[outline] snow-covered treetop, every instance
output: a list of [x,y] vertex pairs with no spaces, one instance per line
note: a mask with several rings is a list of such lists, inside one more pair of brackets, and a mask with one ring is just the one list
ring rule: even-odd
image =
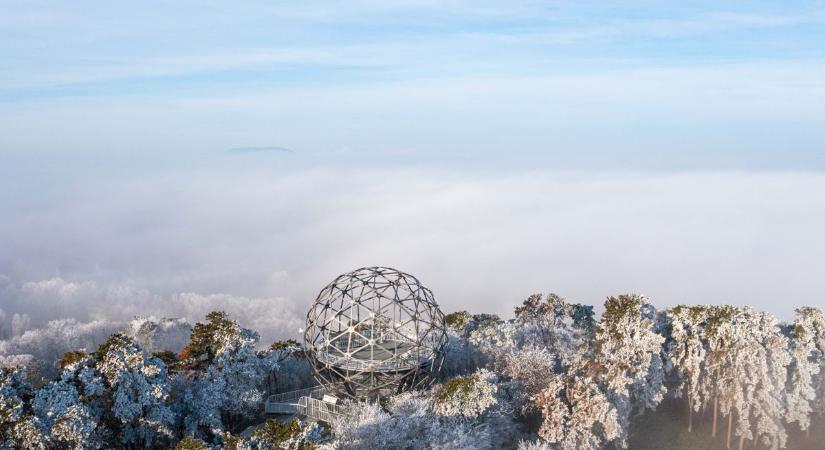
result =
[[596,382],[589,378],[576,375],[561,374],[550,377],[546,388],[532,398],[535,407],[541,412],[542,420],[538,433],[541,438],[563,450],[594,450],[620,437],[621,427],[616,408],[604,394],[600,391]]
[[124,334],[131,337],[148,353],[164,352],[165,351],[179,353],[189,340],[192,329],[191,325],[187,320],[179,318],[166,318],[156,319],[153,317],[136,317],[127,324]]
[[23,417],[26,409],[26,402],[31,398],[33,393],[30,385],[25,381],[26,373],[26,368],[0,368],[0,429],[5,425],[15,423]]
[[497,378],[493,373],[485,369],[481,369],[472,375],[456,377],[446,382],[435,390],[435,398],[433,404],[433,409],[436,413],[447,416],[454,416],[459,415],[470,418],[477,417],[485,412],[489,408],[497,403],[495,395],[497,390],[496,384]]
[[445,323],[450,330],[460,333],[462,332],[472,319],[472,315],[466,311],[458,311],[445,315]]
[[259,339],[259,335],[251,330],[240,327],[235,321],[230,319],[225,312],[216,311],[208,314],[206,323],[198,323],[193,327],[189,343],[181,350],[180,358],[185,367],[190,370],[203,371],[219,356],[238,352],[244,349],[249,350],[254,348]]
[[629,385],[644,380],[654,357],[661,353],[664,337],[654,332],[654,316],[652,307],[643,296],[633,294],[607,298],[605,310],[597,327],[595,340],[597,359],[605,372],[604,378],[610,389],[617,393],[627,395]]
[[545,296],[543,300],[541,294],[535,294],[531,295],[524,301],[522,305],[514,308],[516,319],[521,324],[533,322],[545,322],[550,324],[554,324],[569,317],[574,321],[575,325],[581,328],[591,328],[595,324],[593,308],[591,305],[586,305],[569,303],[563,298],[557,294],[551,293]]

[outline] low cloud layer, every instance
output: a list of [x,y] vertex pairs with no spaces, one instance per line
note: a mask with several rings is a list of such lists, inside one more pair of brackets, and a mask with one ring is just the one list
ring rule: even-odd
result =
[[269,342],[277,338],[292,337],[302,323],[294,303],[282,298],[252,298],[221,293],[201,294],[190,292],[162,295],[126,283],[89,281],[73,282],[58,277],[46,280],[26,282],[19,286],[12,284],[5,285],[1,299],[4,311],[14,311],[7,321],[8,325],[0,329],[5,337],[18,336],[31,327],[42,327],[47,319],[74,318],[84,321],[92,321],[124,323],[135,317],[149,316],[183,318],[192,323],[201,320],[211,311],[220,310],[230,312],[234,318],[251,328],[261,331],[264,341]]
[[279,170],[247,169],[183,171],[151,178],[111,180],[76,185],[42,194],[25,207],[19,199],[5,207],[0,234],[5,249],[0,255],[0,303],[9,336],[16,313],[18,328],[40,328],[49,320],[72,317],[80,321],[108,320],[125,321],[136,315],[201,319],[210,310],[223,309],[268,339],[295,336],[305,310],[320,289],[339,273],[367,265],[388,265],[416,274],[434,293],[445,310],[465,309],[509,314],[515,304],[531,293],[553,291],[574,300],[599,305],[607,295],[628,292],[646,293],[662,308],[683,302],[751,304],[788,319],[796,305],[825,306],[822,256],[825,252],[825,174],[705,173],[652,175],[568,174],[538,171],[494,175],[418,169],[309,169]]

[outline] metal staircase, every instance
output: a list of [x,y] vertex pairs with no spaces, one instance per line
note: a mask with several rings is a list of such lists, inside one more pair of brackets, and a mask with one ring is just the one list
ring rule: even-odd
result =
[[265,400],[264,409],[265,414],[281,414],[300,415],[317,420],[327,422],[331,422],[343,414],[345,410],[342,405],[337,404],[337,398],[328,394],[326,389],[322,386],[315,387],[271,395]]

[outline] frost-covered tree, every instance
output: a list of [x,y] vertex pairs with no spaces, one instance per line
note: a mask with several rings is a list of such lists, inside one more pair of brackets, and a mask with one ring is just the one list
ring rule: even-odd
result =
[[[811,420],[817,419],[820,420],[825,416],[825,315],[820,309],[809,307],[804,307],[797,309],[797,321],[794,323],[800,325],[805,329],[804,340],[809,341],[806,345],[812,345],[816,350],[811,357],[809,370],[813,373],[814,369],[813,365],[817,365],[819,370],[812,377],[811,383],[814,390],[814,398],[810,400],[811,416]],[[801,427],[803,422],[799,422]]]
[[19,336],[21,335],[30,328],[31,320],[29,315],[24,313],[23,314],[15,313],[12,318],[11,322],[12,336]]
[[192,329],[191,325],[185,319],[177,318],[166,318],[156,319],[153,317],[136,317],[127,324],[124,334],[134,339],[141,347],[145,351],[150,354],[162,352],[168,352],[179,353],[188,342]]
[[378,403],[368,403],[352,404],[347,410],[347,414],[333,423],[335,439],[333,447],[341,450],[375,448],[397,448],[401,442],[405,449],[421,450],[430,449],[454,449],[465,450],[501,448],[501,441],[492,435],[499,432],[506,438],[514,439],[509,433],[510,429],[505,430],[493,427],[476,417],[468,418],[462,415],[444,415],[433,413],[433,397],[425,393],[404,393],[390,399],[386,412]]
[[481,369],[472,375],[456,377],[446,382],[435,390],[435,399],[433,403],[433,409],[436,413],[446,416],[454,416],[458,415],[470,418],[475,418],[486,412],[489,408],[497,403],[496,395],[497,389],[496,383],[497,377],[491,372],[485,369]]
[[471,315],[465,311],[448,314],[445,320],[447,324],[447,345],[445,350],[449,357],[445,359],[439,378],[445,380],[457,376],[469,374],[482,367],[491,368],[499,367],[507,353],[516,348],[514,337],[517,327],[513,320],[503,321],[499,316],[491,314],[483,314]]
[[21,448],[31,450],[46,450],[49,446],[49,439],[45,432],[45,428],[37,417],[30,415],[24,418],[16,425],[11,429],[11,438],[6,440],[3,444],[4,448]]
[[95,352],[88,355],[81,352],[71,352],[62,359],[63,372],[60,379],[50,383],[38,391],[33,403],[34,412],[53,443],[81,448],[93,448],[107,446],[138,448],[157,446],[171,443],[174,438],[174,418],[169,407],[169,383],[163,363],[156,358],[147,357],[139,345],[130,338],[119,334],[114,334]]
[[473,316],[465,328],[464,335],[467,341],[477,352],[480,357],[477,367],[498,367],[502,362],[502,358],[516,347],[514,338],[517,327],[513,320],[504,321],[496,315],[488,314],[478,314]]
[[703,406],[709,403],[713,403],[713,415],[712,436],[716,437],[719,412],[728,417],[728,443],[730,439],[731,426],[733,417],[735,385],[737,381],[736,364],[736,343],[738,339],[733,319],[741,310],[729,305],[713,305],[705,308],[705,320],[703,333],[706,349],[704,376],[699,380],[699,388]]
[[659,318],[655,310],[645,297],[633,294],[607,298],[605,310],[596,328],[594,357],[596,365],[600,370],[599,379],[606,392],[607,396],[615,406],[622,432],[619,437],[619,445],[625,445],[630,417],[634,410],[654,409],[662,399],[666,389],[664,385],[663,345],[665,338],[658,331]]
[[198,436],[210,439],[224,432],[224,424],[222,420],[222,408],[224,399],[223,392],[225,386],[222,378],[214,378],[202,376],[189,376],[179,373],[172,381],[173,388],[178,394],[175,398],[172,408],[179,422],[178,426],[183,430],[183,434],[189,437]]
[[465,333],[471,341],[497,348],[509,348],[513,346],[513,332],[515,328],[511,322],[503,320],[497,315],[493,314],[477,314],[472,316],[470,321],[465,328]]
[[[713,435],[719,413],[728,420],[728,436],[776,450],[787,444],[786,425],[792,423],[806,431],[825,409],[825,316],[815,308],[799,308],[794,323],[780,326],[774,317],[747,307],[738,308],[724,305],[682,306],[658,312],[642,296],[626,295],[608,299],[601,321],[594,323],[592,308],[568,303],[553,295],[533,295],[516,308],[516,319],[504,320],[495,315],[460,312],[447,315],[449,355],[435,388],[397,395],[378,404],[352,403],[347,415],[333,425],[333,436],[315,425],[269,422],[242,437],[236,432],[257,417],[265,393],[302,388],[313,380],[301,346],[290,339],[259,349],[259,336],[218,311],[191,328],[183,320],[138,318],[127,324],[123,335],[100,338],[113,324],[54,321],[44,328],[29,330],[24,317],[5,316],[7,338],[0,345],[0,406],[0,448],[170,448],[224,448],[233,449],[298,448],[340,449],[404,447],[414,449],[498,449],[517,445],[524,449],[593,449],[625,444],[633,415],[656,407],[665,392],[665,383],[687,401],[689,430],[696,412],[713,410]],[[45,361],[54,366],[41,389],[34,389],[27,369]]]
[[100,411],[95,411],[89,402],[81,402],[81,394],[75,384],[71,373],[64,377],[60,380],[50,383],[39,390],[33,402],[33,409],[38,421],[38,427],[46,437],[47,441],[54,445],[77,449],[100,448],[104,447],[104,435],[99,427],[100,421]]
[[790,362],[787,338],[782,334],[774,316],[759,312],[745,306],[730,320],[735,337],[731,348],[734,374],[732,385],[733,407],[736,413],[735,434],[740,437],[739,447],[742,448],[746,440],[758,440],[764,445],[773,449],[784,447],[787,440],[787,434],[784,428],[785,406],[785,387],[787,378],[787,367]]
[[545,349],[533,347],[518,350],[507,355],[502,370],[502,375],[512,380],[510,390],[510,402],[513,406],[514,410],[532,422],[539,413],[531,399],[544,389],[552,378],[557,362],[556,357]]
[[180,356],[182,371],[176,376],[175,385],[181,393],[175,408],[182,420],[186,435],[212,436],[222,433],[226,427],[231,431],[240,420],[257,415],[259,406],[262,401],[268,373],[277,367],[278,352],[272,351],[258,354],[256,347],[259,337],[257,333],[241,327],[223,312],[214,312],[207,315],[207,321],[194,326],[189,344],[183,349]]
[[465,375],[488,363],[488,355],[468,340],[471,324],[476,327],[477,323],[473,321],[473,317],[468,311],[458,311],[445,315],[445,321],[447,336],[447,343],[445,351],[450,356],[446,358],[439,374],[440,379],[445,380],[456,376]]
[[291,357],[304,357],[304,349],[298,342],[292,339],[287,339],[274,342],[269,349],[271,351],[276,363],[281,363]]
[[533,441],[523,440],[519,441],[517,449],[520,450],[557,450],[556,446],[541,440],[540,439]]
[[295,340],[289,339],[274,342],[267,351],[259,352],[259,357],[268,359],[276,364],[267,376],[267,393],[277,393],[306,388],[314,385],[313,371],[307,360],[303,347]]
[[32,394],[32,388],[25,380],[25,368],[4,368],[0,370],[0,426],[2,426],[4,431],[10,425],[16,424],[22,419],[26,411],[26,403]]
[[39,426],[29,431],[27,423],[31,416],[30,402],[34,393],[30,384],[26,382],[26,368],[0,368],[0,441],[1,447],[14,447],[24,435],[31,434],[32,438],[39,436],[41,432]]
[[693,412],[698,410],[703,400],[702,391],[702,383],[706,377],[705,366],[706,362],[707,346],[704,336],[704,326],[707,319],[707,308],[703,306],[695,306],[691,307],[680,305],[671,310],[669,316],[671,326],[668,347],[668,357],[678,379],[676,392],[687,400],[689,420],[688,431],[692,431],[692,422]]
[[270,419],[254,429],[248,436],[233,436],[229,434],[224,435],[222,448],[226,450],[278,450],[282,449],[293,450],[314,450],[322,443],[330,439],[330,432],[328,427],[320,425],[316,422],[302,423],[297,418],[284,422],[274,419]]
[[508,448],[524,436],[522,428],[515,420],[513,412],[513,382],[502,382],[497,375],[487,370],[482,369],[472,374],[451,380],[428,391],[418,391],[403,393],[382,401],[383,407],[377,403],[349,403],[345,415],[332,423],[335,440],[323,448],[350,449],[375,448],[398,448],[400,444],[406,449],[493,449]]
[[194,438],[190,436],[179,441],[175,447],[175,450],[213,450],[213,447],[208,444],[202,440]]
[[604,393],[600,390],[596,381],[586,376],[561,374],[551,376],[547,387],[531,399],[541,414],[542,420],[538,433],[543,440],[562,450],[597,449],[609,442],[619,439],[624,432],[619,421],[619,413]]
[[441,370],[438,375],[439,379],[444,380],[471,373],[478,368],[486,365],[489,359],[486,353],[474,344],[469,341],[466,336],[448,327],[447,334],[447,344],[444,351],[448,355],[445,359]]
[[589,354],[594,328],[593,307],[589,306],[568,303],[558,295],[552,293],[543,298],[540,294],[533,294],[526,299],[521,306],[516,307],[514,311],[518,327],[516,337],[519,347],[536,347],[545,348],[556,356],[559,369],[568,365],[573,364],[582,356]]
[[24,367],[28,369],[29,366],[36,362],[34,356],[30,354],[17,354],[15,355],[0,355],[0,368],[11,368],[11,369]]
[[761,342],[765,352],[760,379],[760,385],[756,392],[757,401],[753,412],[756,419],[756,437],[767,447],[773,449],[784,448],[787,441],[787,433],[785,429],[784,420],[786,416],[786,398],[785,387],[787,383],[788,367],[791,361],[788,340],[782,333],[776,318],[771,314],[763,312],[757,312]]
[[0,354],[8,357],[12,355],[32,355],[33,366],[27,364],[29,382],[36,386],[41,385],[59,376],[57,361],[67,352],[82,349],[95,349],[112,334],[118,332],[122,327],[121,323],[104,321],[80,322],[75,319],[50,320],[45,327],[30,329],[20,335],[8,340],[0,341]]
[[809,429],[813,410],[812,406],[816,396],[816,387],[814,383],[821,369],[823,356],[817,345],[818,335],[819,330],[825,330],[825,317],[820,310],[813,308],[797,308],[796,313],[796,318],[789,331],[790,341],[791,363],[789,367],[788,384],[786,388],[787,394],[787,423],[798,423],[801,430],[805,431]]
[[526,401],[547,387],[548,383],[552,378],[557,362],[556,358],[545,349],[533,347],[519,350],[506,355],[502,373],[506,377],[518,383],[521,392],[515,400],[516,406],[524,414],[530,414],[533,410],[533,403]]
[[173,438],[173,427],[174,419],[169,404],[170,385],[163,362],[154,357],[148,357],[134,340],[124,335],[115,334],[96,351],[96,369],[102,377],[111,399],[111,409],[109,413],[118,422],[120,442],[127,445],[146,446],[169,441]]
[[458,311],[445,315],[445,325],[451,330],[457,333],[461,334],[472,319],[472,315],[466,311]]

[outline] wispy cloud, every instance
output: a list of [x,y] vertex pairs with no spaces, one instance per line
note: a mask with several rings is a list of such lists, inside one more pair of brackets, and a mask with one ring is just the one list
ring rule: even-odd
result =
[[279,153],[294,154],[295,152],[289,148],[274,146],[260,146],[258,147],[234,147],[226,150],[228,153],[237,154],[262,153],[269,153],[267,152]]
[[666,19],[658,18],[624,19],[610,18],[599,20],[584,26],[561,26],[547,31],[538,27],[508,32],[488,31],[475,31],[464,34],[480,42],[505,42],[513,44],[517,43],[525,45],[550,44],[569,44],[609,40],[616,40],[620,41],[631,38],[658,38],[713,37],[721,33],[765,29],[777,29],[825,23],[825,13],[818,13],[802,15],[764,15],[721,13],[705,13],[675,18]]
[[[825,61],[789,60],[780,66],[768,62],[699,67],[632,68],[567,75],[443,77],[365,84],[257,87],[229,92],[222,90],[195,93],[48,99],[0,108],[0,135],[4,136],[4,150],[27,159],[72,151],[71,160],[96,161],[76,168],[85,174],[95,166],[99,175],[128,163],[129,171],[151,171],[181,161],[188,163],[197,155],[221,153],[242,143],[276,143],[284,148],[301,149],[294,162],[333,164],[430,163],[451,165],[478,164],[497,167],[520,161],[530,167],[696,169],[794,169],[819,170],[825,167],[821,146],[825,131],[820,125],[825,118],[825,85],[820,74]],[[0,168],[13,181],[21,171],[3,163]],[[415,149],[414,154],[399,155],[392,149]]]
[[[8,62],[0,69],[0,89],[10,91],[49,87],[57,89],[92,83],[180,81],[180,77],[198,77],[200,82],[215,82],[255,73],[268,84],[313,78],[318,70],[361,68],[369,71],[366,81],[379,81],[390,71],[395,78],[414,79],[448,73],[454,76],[486,72],[574,73],[586,59],[648,61],[649,65],[668,65],[675,61],[743,59],[756,60],[805,54],[805,49],[815,49],[803,27],[825,22],[825,11],[808,8],[785,8],[785,12],[767,11],[754,5],[720,10],[716,7],[686,9],[658,7],[645,14],[622,14],[620,9],[588,4],[576,6],[521,4],[506,8],[460,2],[448,4],[416,2],[387,6],[366,2],[355,5],[351,11],[334,11],[318,5],[251,5],[243,12],[214,5],[194,13],[184,7],[125,13],[100,5],[85,16],[57,7],[18,6],[6,8],[5,17],[17,27],[0,27],[0,52]],[[77,30],[84,30],[114,45],[98,45]],[[226,38],[216,42],[209,36],[220,30]],[[102,90],[127,91],[131,84]],[[620,45],[647,38],[645,45]],[[738,43],[736,49],[726,49],[727,41]],[[761,29],[762,35],[739,35]],[[50,21],[48,30],[37,24]],[[608,62],[600,67],[610,69],[613,64]]]

